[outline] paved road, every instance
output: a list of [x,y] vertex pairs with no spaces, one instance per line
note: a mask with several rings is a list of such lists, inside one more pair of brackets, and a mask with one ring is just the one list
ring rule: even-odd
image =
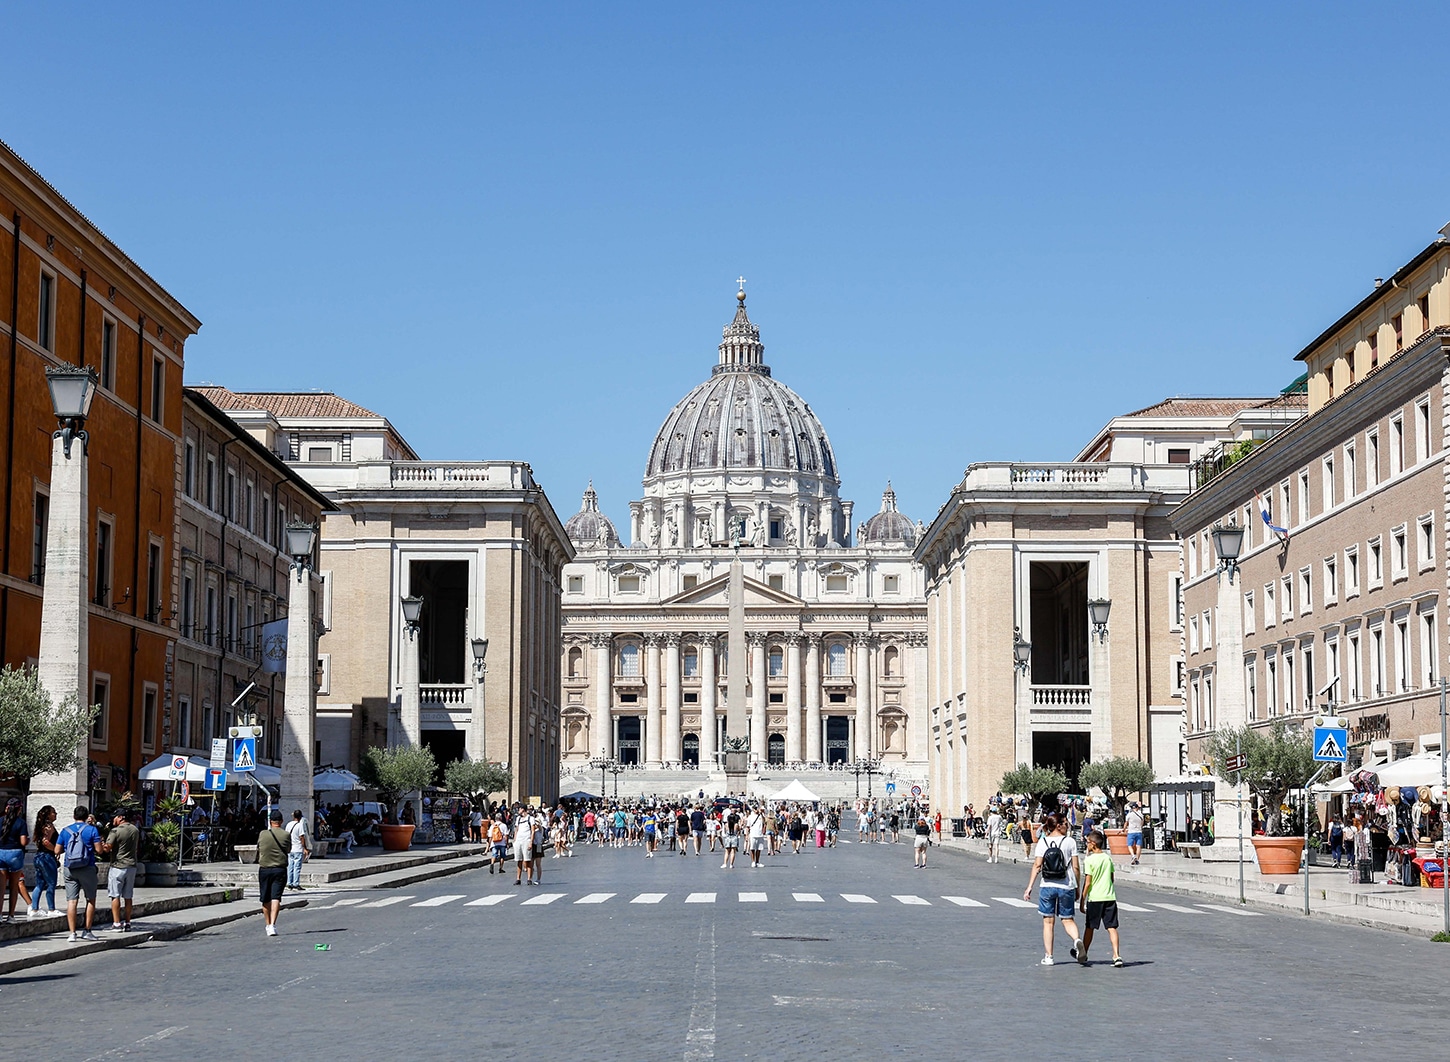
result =
[[12,1056],[76,1060],[238,1057],[365,1059],[503,1057],[645,1060],[872,1059],[906,1051],[921,1059],[1057,1057],[1131,1059],[1342,1059],[1402,1057],[1416,1034],[1439,1028],[1450,948],[1401,935],[1236,910],[1136,888],[1120,888],[1120,900],[1141,909],[1124,913],[1125,969],[1111,968],[1105,939],[1085,970],[1058,951],[1058,966],[1040,968],[1040,918],[1019,906],[1024,872],[934,848],[927,871],[913,870],[909,845],[843,845],[770,859],[765,869],[721,871],[719,858],[581,848],[577,858],[547,861],[542,888],[514,887],[513,878],[473,871],[406,889],[314,894],[306,911],[284,912],[279,937],[265,938],[258,918],[169,943],[100,954],[0,980],[0,1001],[7,1023]]

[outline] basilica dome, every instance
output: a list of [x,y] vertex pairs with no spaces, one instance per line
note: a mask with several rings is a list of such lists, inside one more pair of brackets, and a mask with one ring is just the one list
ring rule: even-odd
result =
[[591,481],[583,496],[581,510],[569,518],[565,525],[565,532],[574,543],[584,546],[602,545],[609,546],[618,546],[620,541],[613,524],[598,508],[598,498]]
[[824,428],[803,398],[773,378],[764,362],[758,328],[748,319],[742,290],[734,319],[724,328],[718,363],[709,378],[689,392],[667,415],[651,449],[645,473],[645,481],[681,473],[739,471],[783,471],[815,476],[834,485],[839,482],[833,453]]
[[860,545],[882,545],[915,546],[916,528],[906,516],[898,511],[896,496],[889,482],[883,494],[881,510],[862,524],[858,537]]

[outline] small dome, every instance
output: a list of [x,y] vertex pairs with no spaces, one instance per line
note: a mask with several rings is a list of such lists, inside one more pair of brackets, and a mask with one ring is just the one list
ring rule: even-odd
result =
[[895,493],[889,482],[882,496],[881,510],[860,526],[859,545],[902,545],[912,548],[916,540],[916,529],[911,520],[898,511]]
[[591,480],[583,496],[581,510],[568,519],[564,529],[573,542],[582,546],[618,546],[620,541],[612,522],[598,510],[597,496]]

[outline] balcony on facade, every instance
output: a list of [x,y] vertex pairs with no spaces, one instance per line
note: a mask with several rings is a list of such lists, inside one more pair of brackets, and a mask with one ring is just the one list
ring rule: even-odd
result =
[[1191,488],[1191,468],[1183,465],[1151,465],[1093,462],[1030,463],[1012,462],[984,462],[968,466],[965,478],[958,489],[964,491],[1035,491],[1044,490],[1121,492],[1149,490],[1186,493]]

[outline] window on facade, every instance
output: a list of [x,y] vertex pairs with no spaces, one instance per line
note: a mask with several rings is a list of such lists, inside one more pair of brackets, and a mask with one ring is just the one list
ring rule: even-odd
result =
[[[261,538],[265,542],[271,543],[270,527],[271,499],[269,494],[264,491],[261,496],[257,522]],[[285,545],[285,542],[279,541],[278,546]]]
[[846,646],[842,643],[836,642],[829,645],[827,651],[827,675],[833,677],[843,677],[848,675],[847,662],[847,653]]
[[116,326],[114,322],[104,318],[102,326],[102,334],[101,355],[99,373],[99,385],[108,390],[114,391],[114,371]]
[[1395,314],[1391,322],[1394,334],[1395,350],[1398,351],[1403,349],[1403,314]]
[[1282,687],[1282,710],[1285,715],[1293,714],[1294,710],[1295,682],[1295,661],[1291,650],[1286,648],[1282,655],[1283,682]]
[[1324,599],[1327,605],[1338,600],[1337,563],[1334,557],[1324,559],[1323,566],[1324,588]]
[[148,552],[147,585],[147,619],[153,622],[157,621],[160,615],[162,606],[162,545],[154,542],[149,545]]
[[1432,443],[1430,417],[1430,405],[1428,397],[1416,402],[1416,451],[1417,461],[1424,461],[1437,449]]
[[1210,612],[1205,609],[1202,619],[1202,638],[1203,648],[1207,650],[1212,648],[1212,630],[1213,626]]
[[883,578],[883,593],[892,594],[899,592],[899,576],[895,575],[885,575]]
[[195,445],[192,440],[187,439],[184,444],[183,475],[183,492],[186,497],[195,497]]
[[1245,661],[1245,696],[1248,718],[1251,722],[1257,718],[1257,680],[1256,661],[1252,660]]
[[682,588],[687,591],[696,588],[699,582],[699,575],[691,574],[685,574],[682,580]]
[[1404,425],[1402,416],[1397,416],[1390,420],[1390,473],[1394,475],[1402,471],[1405,466]]
[[216,461],[211,455],[207,455],[205,461],[204,501],[206,508],[215,512],[217,507],[216,488]]
[[188,573],[182,575],[181,626],[181,636],[187,638],[194,638],[194,613],[195,603],[194,598],[195,590],[193,576]]
[[1169,579],[1171,629],[1181,631],[1183,622],[1183,599],[1182,594],[1183,576],[1174,572]]
[[1297,523],[1302,524],[1307,522],[1311,517],[1310,481],[1308,472],[1300,472],[1298,479],[1299,507]]
[[1300,570],[1300,600],[1299,609],[1301,614],[1312,611],[1312,573],[1311,568],[1306,566]]
[[1168,448],[1168,464],[1185,465],[1191,463],[1191,450],[1186,448]]
[[826,592],[843,593],[847,591],[849,587],[849,581],[847,576],[843,574],[829,574],[826,578]]
[[42,271],[40,278],[38,314],[37,341],[42,348],[48,351],[54,351],[55,305],[56,281],[54,276]]
[[1279,496],[1279,509],[1277,515],[1281,517],[1283,527],[1293,527],[1290,502],[1290,484],[1286,481],[1280,485]]
[[143,692],[142,735],[142,744],[145,748],[154,749],[157,740],[158,718],[158,692],[156,688],[148,685]]
[[1375,697],[1383,696],[1385,692],[1385,656],[1384,633],[1382,627],[1373,627],[1370,632],[1371,671],[1370,678],[1372,689]]
[[254,641],[256,632],[255,605],[250,601],[246,604],[244,621],[241,631],[243,654],[249,659],[253,658]]
[[1421,615],[1421,646],[1420,644],[1422,686],[1427,688],[1438,682],[1438,672],[1437,661],[1439,649],[1437,638],[1437,625],[1435,611],[1427,611]]
[[1410,667],[1411,663],[1409,626],[1408,618],[1395,621],[1394,628],[1396,664],[1396,671],[1399,691],[1408,691],[1410,687]]
[[1362,668],[1360,648],[1360,639],[1357,633],[1347,637],[1349,698],[1353,702],[1360,701],[1362,694]]
[[1277,715],[1277,660],[1271,657],[1266,660],[1266,680],[1265,703],[1268,717],[1273,717]]
[[236,652],[238,648],[238,617],[237,600],[235,596],[228,595],[226,602],[226,612],[225,639],[223,643],[223,649],[227,652]]
[[1335,505],[1335,468],[1333,456],[1328,456],[1323,459],[1322,478],[1323,509],[1327,511]]
[[1306,642],[1301,646],[1302,678],[1304,693],[1303,701],[1305,711],[1313,710],[1313,698],[1317,690],[1314,665],[1314,652],[1312,643]]
[[1371,371],[1377,368],[1379,363],[1378,352],[1378,336],[1376,331],[1371,331],[1367,338],[1367,343],[1369,351],[1369,368]]
[[1357,471],[1357,458],[1355,445],[1351,442],[1345,444],[1344,451],[1345,458],[1344,473],[1344,488],[1343,495],[1346,500],[1351,499],[1357,495],[1356,475]]
[[1273,583],[1268,583],[1263,586],[1264,612],[1264,626],[1268,628],[1276,625],[1277,619],[1275,588]]
[[1189,624],[1189,631],[1188,644],[1190,653],[1197,653],[1199,650],[1199,617],[1191,617]]
[[1286,621],[1294,616],[1293,591],[1293,581],[1291,576],[1284,576],[1281,582],[1281,592],[1280,603],[1281,615]]
[[775,590],[784,590],[784,576],[780,574],[772,574],[768,576],[768,585]]
[[32,532],[32,564],[31,581],[38,585],[44,585],[48,528],[49,499],[47,495],[37,492],[35,496]]
[[333,450],[331,446],[325,447],[308,447],[307,452],[307,461],[310,463],[330,463],[333,458]]
[[1188,540],[1187,545],[1187,572],[1189,580],[1197,577],[1198,573],[1198,540],[1196,535]]
[[1214,695],[1213,678],[1211,674],[1204,677],[1203,724],[1203,730],[1211,730],[1214,725]]
[[1251,591],[1244,594],[1243,603],[1243,626],[1245,634],[1252,634],[1255,630],[1254,595]]
[[217,592],[215,587],[209,585],[206,590],[204,641],[209,646],[215,646],[217,642],[218,631],[217,616]]
[[1418,531],[1418,564],[1421,570],[1433,566],[1435,560],[1435,542],[1433,513],[1420,517],[1417,523]]
[[568,592],[576,594],[583,593],[584,587],[584,580],[582,575],[571,575],[567,577],[567,586]]
[[1404,578],[1408,573],[1408,535],[1406,526],[1402,525],[1391,532],[1392,572],[1394,578]]
[[771,541],[780,541],[782,537],[782,521],[776,517],[769,520],[769,536]]
[[771,647],[768,653],[768,674],[770,678],[780,678],[784,676],[784,658],[782,649],[778,647]]
[[254,514],[254,506],[255,486],[252,480],[248,479],[244,487],[242,521],[245,529],[250,532],[254,530],[253,518]]
[[95,552],[95,570],[92,599],[95,604],[104,607],[109,607],[113,545],[113,533],[111,523],[98,519],[97,524]]
[[621,575],[618,579],[618,588],[620,592],[626,593],[639,592],[641,585],[639,575]]
[[1360,577],[1358,551],[1357,546],[1346,547],[1344,552],[1345,562],[1345,590],[1347,598],[1357,595],[1360,589]]
[[1377,536],[1368,542],[1368,576],[1370,588],[1373,589],[1383,584],[1383,563],[1381,539]]
[[1378,428],[1366,433],[1366,481],[1368,487],[1376,486],[1380,482],[1381,474],[1379,437]]
[[692,678],[699,677],[699,658],[697,650],[690,648],[684,651],[682,658],[683,677]]
[[1182,694],[1184,690],[1186,678],[1186,668],[1185,663],[1182,657],[1173,657],[1174,692],[1178,694]]
[[164,359],[157,357],[153,359],[151,378],[151,400],[150,415],[152,420],[157,423],[162,423],[164,414],[164,389],[165,367]]
[[[1341,675],[1339,656],[1339,645],[1336,639],[1326,638],[1326,651],[1328,655],[1326,681],[1339,679]],[[1344,689],[1340,685],[1329,690],[1330,699],[1337,702],[1342,702],[1344,697]]]
[[180,748],[192,748],[192,712],[190,699],[184,696],[179,696],[177,703],[177,738],[176,743]]
[[638,677],[640,673],[640,651],[637,643],[626,643],[621,647],[619,659],[620,675],[624,677]]
[[1421,324],[1421,333],[1427,332],[1431,329],[1430,304],[1430,298],[1428,293],[1417,298],[1417,306],[1420,312]]
[[93,720],[90,739],[93,746],[104,746],[107,740],[109,708],[109,678],[96,677],[93,684],[92,706],[99,706],[99,710]]

